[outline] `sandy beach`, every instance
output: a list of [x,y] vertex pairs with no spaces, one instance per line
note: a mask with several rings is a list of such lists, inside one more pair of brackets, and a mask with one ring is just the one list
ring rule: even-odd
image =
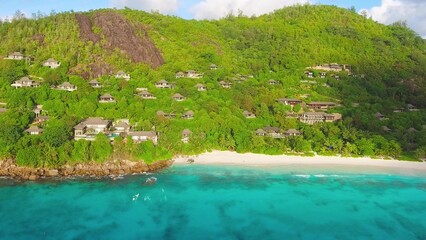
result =
[[249,153],[239,153],[228,151],[214,151],[194,156],[184,156],[173,159],[175,164],[189,164],[188,159],[193,159],[193,164],[216,165],[228,165],[270,167],[282,167],[291,168],[326,169],[335,170],[333,169],[361,172],[396,173],[419,175],[426,175],[426,162],[415,162],[392,160],[374,159],[366,157],[358,158],[330,156],[317,156],[309,157],[285,155],[268,155]]

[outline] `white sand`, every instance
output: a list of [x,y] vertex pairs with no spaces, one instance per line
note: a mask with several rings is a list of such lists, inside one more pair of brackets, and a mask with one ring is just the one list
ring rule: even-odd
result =
[[188,159],[192,159],[195,161],[191,164],[220,165],[256,166],[269,167],[279,166],[286,167],[303,167],[327,169],[342,169],[359,172],[370,171],[384,173],[382,172],[412,174],[419,175],[417,174],[426,175],[426,162],[413,162],[393,160],[374,159],[366,157],[358,158],[345,157],[327,156],[319,156],[309,157],[285,155],[268,155],[248,153],[241,154],[239,153],[228,151],[213,151],[195,156],[185,156],[174,158],[174,164],[188,164]]

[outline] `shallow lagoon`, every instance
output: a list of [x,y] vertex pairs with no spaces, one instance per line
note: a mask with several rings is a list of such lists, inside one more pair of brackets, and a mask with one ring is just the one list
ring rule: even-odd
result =
[[426,177],[376,173],[361,174],[346,171],[313,169],[263,168],[228,166],[180,165],[153,175],[159,179],[155,185],[146,184],[147,175],[129,176],[119,180],[72,180],[18,183],[8,180],[0,180],[0,239],[270,239],[426,239]]

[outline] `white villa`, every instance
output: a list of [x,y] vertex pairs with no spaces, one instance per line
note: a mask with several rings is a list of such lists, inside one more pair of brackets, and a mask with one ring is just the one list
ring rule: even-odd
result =
[[56,59],[50,58],[44,62],[43,65],[43,66],[48,67],[52,69],[58,68],[61,64],[60,62],[55,60]]

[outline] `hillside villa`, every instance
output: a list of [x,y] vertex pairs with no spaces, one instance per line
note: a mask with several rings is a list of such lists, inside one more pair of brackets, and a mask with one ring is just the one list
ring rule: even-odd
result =
[[243,114],[245,118],[249,119],[256,118],[256,115],[254,113],[247,111],[243,111]]
[[344,71],[350,73],[351,73],[351,66],[346,64],[328,63],[330,64],[325,64],[319,65],[312,67],[308,67],[308,69],[320,70],[322,71],[335,72],[339,72]]
[[270,79],[268,82],[269,85],[278,85],[279,83],[279,82],[273,79]]
[[56,87],[52,88],[58,90],[67,91],[71,92],[77,90],[77,87],[73,85],[68,82],[65,82],[61,84]]
[[177,93],[173,95],[172,98],[173,100],[178,101],[184,101],[186,98],[182,95],[178,93]]
[[176,78],[195,78],[193,79],[201,78],[205,75],[203,74],[193,70],[189,70],[185,72],[186,73],[180,71],[179,73],[178,71],[175,75]]
[[33,125],[31,126],[27,129],[24,131],[30,134],[31,135],[40,135],[44,130],[38,127],[38,126]]
[[131,127],[127,119],[122,119],[117,121],[112,124],[112,121],[108,120],[98,117],[90,117],[76,125],[74,128],[74,139],[77,140],[82,139],[91,141],[95,140],[96,134],[102,133],[108,136],[112,140],[116,137],[121,135],[122,137],[129,136],[137,143],[150,140],[157,145],[158,139],[157,135],[155,131],[131,131]]
[[336,103],[332,102],[310,102],[312,103],[308,103],[307,105],[310,109],[315,110],[327,110],[329,108],[335,107],[336,105]]
[[24,60],[25,58],[25,57],[22,53],[18,52],[14,52],[10,54],[5,58],[3,59],[18,60]]
[[151,93],[147,91],[143,91],[137,94],[143,99],[156,99],[156,97]]
[[123,71],[118,71],[116,75],[114,76],[117,78],[121,78],[126,80],[127,81],[131,80],[130,79],[130,75],[126,73]]
[[102,88],[102,86],[96,79],[92,79],[94,80],[89,81],[89,85],[93,88]]
[[40,85],[40,83],[30,79],[27,77],[22,77],[20,80],[14,81],[15,82],[11,84],[12,87],[19,88],[28,88],[39,87]]
[[169,83],[169,82],[163,79],[155,83],[156,88],[174,88],[174,85]]
[[188,129],[184,129],[181,134],[181,141],[184,143],[188,143],[190,139],[190,137],[192,133],[192,131]]
[[223,81],[220,81],[219,83],[222,88],[228,89],[232,87],[232,83]]
[[296,106],[294,105],[302,104],[302,100],[289,98],[279,98],[281,99],[276,99],[276,102],[279,102],[285,105]]
[[176,114],[174,113],[166,113],[162,111],[157,111],[156,114],[158,117],[163,117],[171,119],[176,117]]
[[103,94],[105,95],[100,96],[99,101],[99,103],[112,103],[116,102],[114,97],[108,93]]
[[61,64],[60,62],[55,60],[56,59],[50,58],[44,62],[43,65],[43,66],[48,67],[52,69],[58,68]]
[[218,68],[219,67],[215,64],[211,64],[210,66],[210,70],[217,70]]
[[342,116],[338,113],[334,113],[330,114],[322,112],[306,112],[299,115],[299,121],[303,123],[312,125],[313,124],[324,122],[332,122],[336,121],[341,120]]
[[206,86],[200,83],[196,84],[195,88],[196,87],[198,91],[206,91],[207,90]]
[[186,112],[182,115],[182,119],[193,119],[194,117],[194,112],[191,110],[190,110]]

